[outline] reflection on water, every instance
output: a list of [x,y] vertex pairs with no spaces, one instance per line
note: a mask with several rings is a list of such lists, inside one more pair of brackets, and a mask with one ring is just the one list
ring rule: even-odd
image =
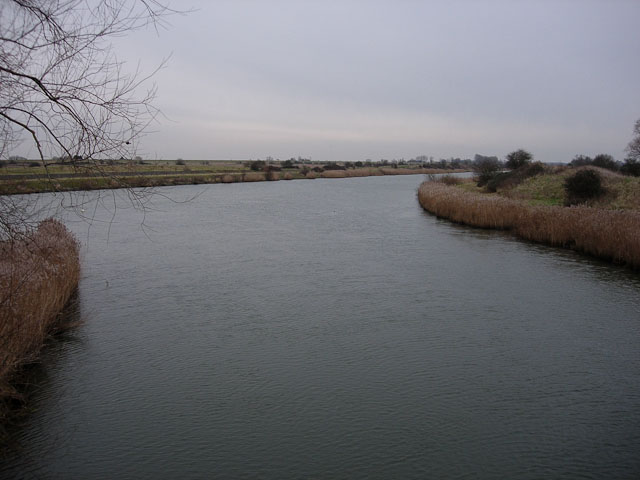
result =
[[640,312],[640,280],[635,273],[566,251],[517,241],[508,235],[453,225],[422,212],[414,197],[419,177],[372,177],[368,178],[169,188],[159,190],[174,197],[202,194],[193,202],[175,203],[158,196],[145,219],[147,238],[141,228],[141,217],[123,203],[113,223],[105,204],[98,208],[89,234],[85,224],[69,222],[86,244],[80,297],[85,323],[77,332],[80,343],[53,357],[35,412],[21,432],[22,454],[0,469],[9,479],[34,470],[46,478],[598,478],[636,478],[640,470],[640,352],[637,335]]
[[36,362],[25,365],[13,384],[26,401],[26,404],[15,405],[15,409],[11,414],[12,419],[8,429],[9,440],[0,453],[1,459],[11,458],[23,463],[33,453],[25,443],[24,430],[30,423],[37,422],[38,412],[51,406],[50,402],[55,400],[55,396],[51,395],[51,389],[55,388],[56,376],[56,371],[70,355],[82,348],[82,340],[76,329],[82,325],[81,304],[76,290],[61,313],[57,332],[48,337]]

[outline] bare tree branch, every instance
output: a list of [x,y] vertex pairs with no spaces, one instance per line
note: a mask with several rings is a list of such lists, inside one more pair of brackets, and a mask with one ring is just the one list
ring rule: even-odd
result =
[[[100,166],[100,160],[133,158],[135,141],[143,134],[159,113],[153,103],[156,92],[155,86],[143,87],[165,62],[148,75],[143,75],[138,67],[135,71],[128,73],[111,48],[110,39],[150,26],[156,29],[166,26],[166,17],[177,12],[157,0],[0,0],[0,159],[5,159],[18,144],[30,141],[38,153],[39,159],[46,168],[48,158],[60,158],[77,168],[92,168],[97,172],[108,175]],[[0,240],[14,229],[3,225],[22,216],[0,218]],[[134,202],[141,203],[137,194],[130,195]],[[0,209],[0,217],[6,213]]]

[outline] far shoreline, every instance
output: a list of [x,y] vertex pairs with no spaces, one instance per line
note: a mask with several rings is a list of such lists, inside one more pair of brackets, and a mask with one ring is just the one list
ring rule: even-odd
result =
[[465,169],[374,167],[318,171],[310,170],[304,174],[294,169],[277,171],[273,170],[257,172],[251,171],[220,173],[213,173],[209,171],[192,172],[188,168],[180,172],[147,172],[134,169],[111,172],[105,172],[101,175],[86,175],[76,172],[66,174],[29,174],[4,175],[0,180],[0,195],[11,195],[100,190],[107,189],[149,188],[167,186],[242,183],[270,181],[309,180],[320,178],[350,178],[395,175],[427,175],[461,173],[470,171]]

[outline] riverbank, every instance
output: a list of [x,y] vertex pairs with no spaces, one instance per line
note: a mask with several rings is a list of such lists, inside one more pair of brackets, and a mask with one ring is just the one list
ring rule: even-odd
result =
[[187,166],[172,166],[160,170],[156,165],[153,169],[142,169],[138,166],[133,166],[127,169],[119,168],[80,171],[72,169],[62,172],[52,171],[48,173],[32,173],[28,170],[0,176],[0,195],[40,193],[55,191],[59,192],[125,188],[137,188],[182,185],[250,182],[328,178],[347,178],[372,176],[459,173],[466,170],[408,167],[366,167],[358,168],[326,169],[320,166],[262,171],[253,171],[242,166],[233,166],[213,167],[209,165]]
[[566,207],[558,205],[545,205],[543,200],[539,199],[537,205],[523,199],[509,198],[499,194],[480,193],[472,186],[465,189],[465,185],[448,185],[442,182],[430,181],[422,184],[418,190],[418,199],[422,207],[429,212],[455,222],[476,227],[506,230],[523,239],[560,247],[568,248],[637,269],[640,268],[640,211],[600,208],[584,205]]
[[16,375],[25,364],[35,361],[49,334],[65,327],[60,322],[59,314],[78,286],[80,272],[79,245],[74,236],[58,221],[50,219],[42,222],[34,232],[13,240],[0,243],[0,340],[0,444],[4,439],[4,428],[10,420],[11,412],[23,402],[22,394],[15,386]]

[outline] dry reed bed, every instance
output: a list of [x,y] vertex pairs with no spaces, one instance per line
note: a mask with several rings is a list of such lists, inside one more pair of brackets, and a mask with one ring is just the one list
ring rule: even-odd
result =
[[79,244],[71,233],[58,221],[50,219],[42,222],[35,232],[23,236],[17,240],[0,242],[0,423],[5,423],[8,405],[21,398],[11,383],[12,378],[21,365],[35,360],[48,335],[60,327],[59,314],[77,287],[80,273]]
[[450,186],[437,182],[424,182],[418,189],[418,199],[424,209],[436,215],[456,222],[478,227],[509,230],[521,238],[541,243],[569,248],[636,268],[640,268],[640,211],[609,210],[580,206],[567,207],[551,206],[531,206],[519,201],[496,196],[468,192],[454,186]]
[[247,182],[252,182],[265,181],[266,179],[266,173],[254,172],[243,174],[242,181]]
[[346,171],[342,170],[328,170],[326,171],[320,172],[320,177],[325,178],[345,178],[348,176],[347,175]]

